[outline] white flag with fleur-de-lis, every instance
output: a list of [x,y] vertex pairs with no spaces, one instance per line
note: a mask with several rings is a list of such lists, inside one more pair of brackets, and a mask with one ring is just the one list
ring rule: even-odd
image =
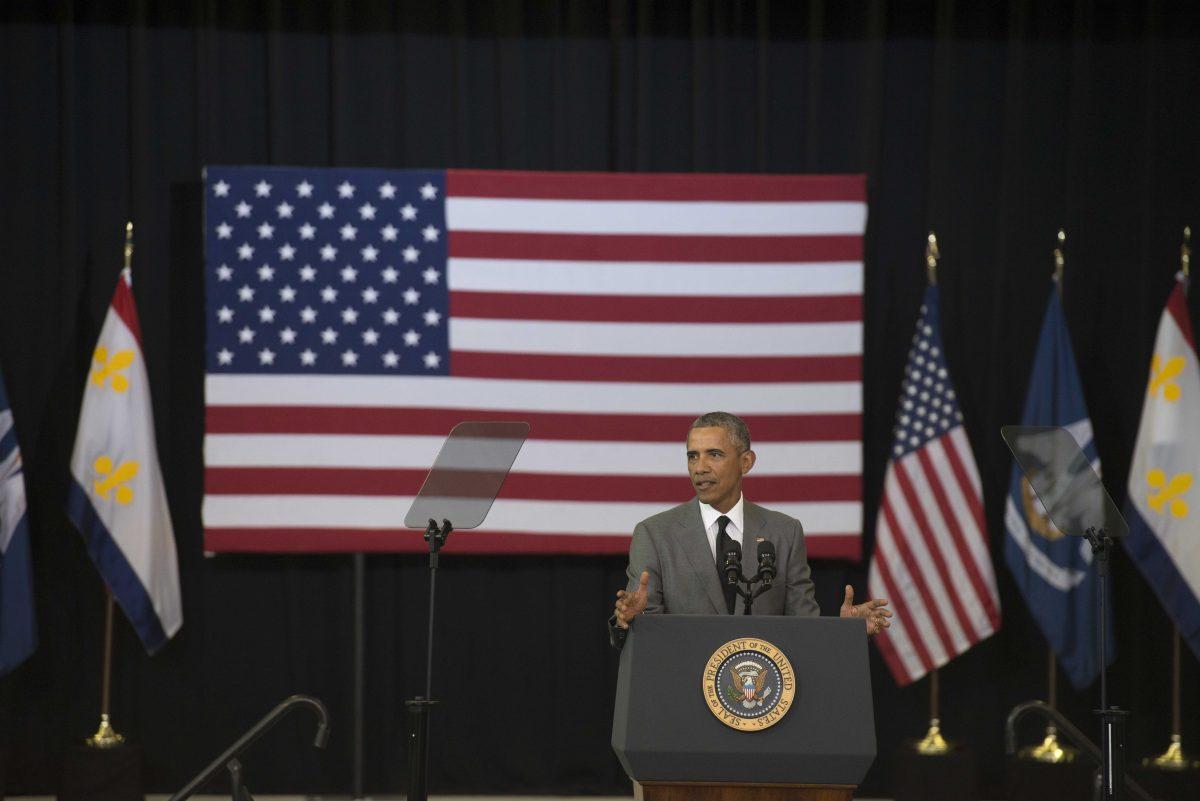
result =
[[1200,658],[1200,482],[1200,373],[1185,295],[1186,279],[1180,274],[1160,320],[1128,482],[1128,499],[1125,512],[1130,529],[1125,546],[1196,655]]
[[151,398],[143,356],[140,330],[127,269],[119,279],[97,343],[86,382],[71,465],[72,480],[67,494],[68,515],[83,535],[88,553],[149,653],[157,651],[183,625],[175,540],[155,443]]

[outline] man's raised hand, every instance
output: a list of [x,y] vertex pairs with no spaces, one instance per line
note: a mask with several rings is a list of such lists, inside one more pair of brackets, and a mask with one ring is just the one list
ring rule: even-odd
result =
[[623,589],[617,591],[616,596],[615,615],[617,624],[622,628],[628,628],[635,617],[646,609],[648,598],[648,589],[649,575],[648,571],[643,571],[639,579],[637,590],[631,593]]
[[891,623],[887,620],[893,613],[889,610],[882,607],[887,607],[888,601],[880,599],[873,599],[858,605],[854,605],[854,592],[851,585],[846,585],[844,600],[840,610],[840,617],[853,617],[864,618],[868,636],[873,636],[883,629],[888,628]]

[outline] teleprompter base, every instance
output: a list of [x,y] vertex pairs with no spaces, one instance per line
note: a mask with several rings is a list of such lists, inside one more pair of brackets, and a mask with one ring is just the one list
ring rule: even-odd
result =
[[757,784],[690,782],[633,782],[635,801],[851,801],[855,787],[847,785]]

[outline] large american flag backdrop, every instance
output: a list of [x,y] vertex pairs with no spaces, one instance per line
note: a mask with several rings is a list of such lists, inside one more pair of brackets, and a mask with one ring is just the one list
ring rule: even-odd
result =
[[683,452],[687,428],[697,414],[718,408],[744,416],[759,460],[745,487],[748,498],[801,519],[813,557],[859,558],[861,544],[862,258],[866,208],[863,176],[612,174],[250,167],[210,167],[205,171],[206,407],[204,527],[207,551],[413,551],[427,548],[418,533],[403,528],[403,518],[447,432],[462,420],[527,420],[531,434],[483,527],[451,538],[448,547],[461,552],[624,553],[635,522],[692,496]]

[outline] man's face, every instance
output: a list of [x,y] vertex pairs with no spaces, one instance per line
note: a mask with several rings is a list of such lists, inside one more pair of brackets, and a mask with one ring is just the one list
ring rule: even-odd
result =
[[687,437],[687,459],[690,478],[700,500],[722,512],[728,512],[737,502],[741,494],[742,477],[751,469],[755,460],[754,451],[739,451],[724,428],[717,427],[692,428]]

